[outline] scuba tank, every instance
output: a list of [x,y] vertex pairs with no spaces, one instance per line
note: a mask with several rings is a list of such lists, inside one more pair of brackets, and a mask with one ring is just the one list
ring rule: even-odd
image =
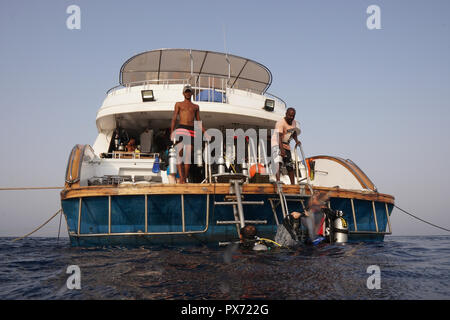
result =
[[247,164],[248,163],[244,162],[242,164],[242,173],[247,176],[249,175]]
[[202,167],[203,165],[203,155],[201,147],[200,149],[195,150],[196,159],[196,163],[198,167]]
[[334,218],[333,225],[333,231],[334,237],[333,242],[340,243],[346,243],[348,240],[348,227],[347,223],[343,217],[343,212],[341,211],[336,211],[335,220]]
[[218,174],[225,174],[225,165],[224,158],[220,156],[217,161],[218,167]]
[[116,130],[115,135],[114,141],[115,149],[116,150],[118,150],[120,143],[119,133]]
[[327,239],[330,243],[346,243],[348,240],[348,225],[346,221],[343,217],[343,211],[333,210],[326,208],[328,209],[323,209],[325,216],[325,235]]
[[169,150],[168,154],[169,162],[169,174],[176,174],[177,172],[177,165],[176,152],[174,147],[172,146]]

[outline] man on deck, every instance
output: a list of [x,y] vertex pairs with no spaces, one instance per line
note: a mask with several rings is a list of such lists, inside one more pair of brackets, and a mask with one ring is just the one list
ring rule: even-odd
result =
[[276,123],[274,132],[271,143],[272,147],[272,153],[276,167],[276,177],[277,181],[280,181],[280,175],[281,165],[284,164],[287,170],[291,184],[295,184],[294,169],[292,162],[292,158],[290,144],[291,139],[294,139],[296,143],[295,147],[301,144],[297,137],[301,130],[298,128],[297,123],[294,119],[297,111],[291,107],[287,109],[285,117]]
[[[177,162],[177,167],[180,178],[180,183],[186,183],[186,179],[189,174],[189,171],[191,162],[191,158],[195,135],[194,126],[194,121],[200,121],[199,106],[191,102],[191,98],[193,93],[192,87],[188,85],[183,88],[184,101],[175,103],[175,106],[171,124],[171,139],[177,141],[177,155],[183,157],[181,161]],[[179,122],[177,128],[175,129],[177,118],[179,116]],[[178,140],[181,136],[182,140]],[[201,131],[204,131],[203,127]]]

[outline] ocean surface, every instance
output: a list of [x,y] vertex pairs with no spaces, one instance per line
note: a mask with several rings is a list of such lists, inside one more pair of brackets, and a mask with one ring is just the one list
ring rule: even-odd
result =
[[[68,238],[28,238],[14,243],[11,238],[0,238],[0,299],[275,299],[425,299],[450,299],[450,236],[386,237],[385,242],[369,243],[353,243],[342,245],[321,244],[315,247],[305,247],[294,250],[273,250],[266,252],[251,252],[229,247],[214,248],[204,247],[174,248],[167,247],[111,248],[70,248]],[[70,265],[78,265],[81,272],[80,281],[81,289],[68,289],[67,280],[72,275],[65,272]],[[379,273],[369,266],[378,266]],[[375,278],[379,274],[378,286]]]

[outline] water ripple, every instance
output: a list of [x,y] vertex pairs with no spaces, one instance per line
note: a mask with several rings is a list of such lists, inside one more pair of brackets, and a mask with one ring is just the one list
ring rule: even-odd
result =
[[[390,237],[381,243],[351,243],[343,245],[320,245],[316,247],[305,247],[294,250],[275,250],[263,253],[242,251],[235,247],[223,248],[198,247],[184,248],[173,248],[160,246],[132,248],[119,247],[109,248],[70,248],[67,238],[56,242],[56,238],[31,238],[12,243],[10,238],[0,238],[0,299],[277,299],[450,299],[450,236],[434,237]],[[81,290],[68,290],[66,284],[68,277],[66,270],[69,265],[78,265],[81,270]],[[381,271],[381,290],[371,290],[367,289],[367,280],[370,275],[367,271],[369,265],[378,265]]]

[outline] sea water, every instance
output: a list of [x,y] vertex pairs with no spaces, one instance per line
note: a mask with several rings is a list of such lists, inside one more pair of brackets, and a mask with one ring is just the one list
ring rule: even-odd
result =
[[[12,243],[12,238],[0,238],[0,299],[275,299],[450,299],[450,236],[431,236],[403,237],[389,236],[384,242],[350,243],[343,245],[333,245],[323,244],[298,248],[294,250],[272,250],[265,252],[244,251],[229,247],[208,247],[204,246],[183,248],[155,246],[132,248],[119,247],[109,248],[71,248],[68,238],[29,238]],[[78,266],[80,290],[72,287],[74,274],[69,266]]]

